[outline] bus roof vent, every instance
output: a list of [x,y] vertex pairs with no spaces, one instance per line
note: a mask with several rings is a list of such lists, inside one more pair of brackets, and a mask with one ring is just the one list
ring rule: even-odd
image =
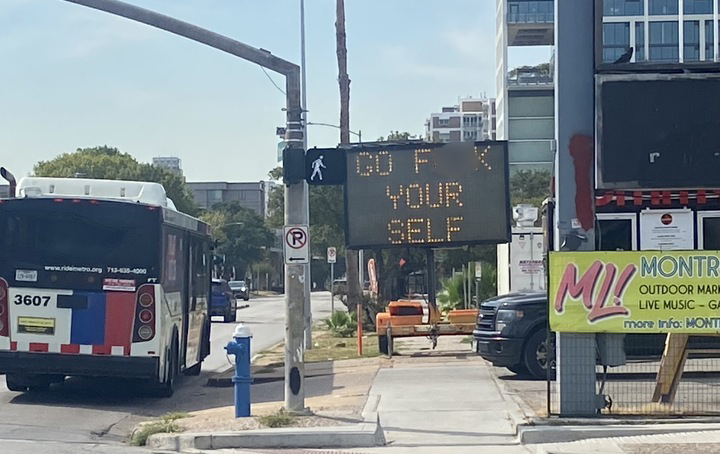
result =
[[26,177],[20,180],[17,188],[19,197],[35,197],[46,196],[76,198],[90,198],[123,200],[142,203],[164,207],[172,207],[163,187],[160,183],[112,180],[69,178]]

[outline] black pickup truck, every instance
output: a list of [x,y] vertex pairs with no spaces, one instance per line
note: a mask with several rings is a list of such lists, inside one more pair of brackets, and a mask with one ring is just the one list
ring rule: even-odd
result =
[[[517,374],[528,374],[537,378],[546,378],[548,362],[554,369],[554,335],[548,340],[548,306],[546,293],[514,293],[494,297],[484,301],[481,306],[473,335],[476,343],[476,353],[497,367],[504,367]],[[662,354],[665,346],[666,334],[625,334],[625,352],[628,360],[657,360]],[[720,337],[690,336],[688,348],[694,351],[689,357],[717,357],[716,353],[720,347]],[[701,350],[708,350],[707,354]]]
[[504,367],[517,374],[529,373],[538,378],[545,377],[548,358],[547,333],[548,313],[546,293],[512,293],[488,299],[481,304],[476,326],[473,333],[476,344],[476,352],[495,366]]

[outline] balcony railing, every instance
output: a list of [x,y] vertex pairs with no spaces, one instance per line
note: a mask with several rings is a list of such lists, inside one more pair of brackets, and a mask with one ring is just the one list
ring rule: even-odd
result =
[[553,76],[548,74],[534,75],[523,74],[515,76],[508,76],[507,82],[509,86],[519,86],[540,85],[544,85],[553,84],[554,82]]
[[526,13],[507,13],[507,24],[550,24],[554,23],[554,12],[547,13],[530,12]]

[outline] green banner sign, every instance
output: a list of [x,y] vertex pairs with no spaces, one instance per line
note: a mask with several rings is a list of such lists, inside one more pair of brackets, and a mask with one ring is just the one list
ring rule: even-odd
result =
[[593,251],[589,252],[555,252],[550,254],[549,269],[550,276],[549,297],[551,330],[559,332],[595,333],[600,332],[623,333],[667,333],[671,332],[693,334],[720,333],[720,251],[626,251],[610,252]]

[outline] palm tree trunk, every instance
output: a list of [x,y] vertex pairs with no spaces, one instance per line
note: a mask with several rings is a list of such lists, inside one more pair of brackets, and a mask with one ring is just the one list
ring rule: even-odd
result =
[[[345,26],[344,0],[337,0],[336,5],[336,51],[338,60],[340,99],[340,144],[350,144],[349,110],[350,94],[350,80],[347,73],[347,52]],[[347,306],[349,311],[354,311],[357,306],[361,301],[361,290],[359,280],[359,274],[358,255],[357,251],[346,249],[346,256],[347,280]]]

